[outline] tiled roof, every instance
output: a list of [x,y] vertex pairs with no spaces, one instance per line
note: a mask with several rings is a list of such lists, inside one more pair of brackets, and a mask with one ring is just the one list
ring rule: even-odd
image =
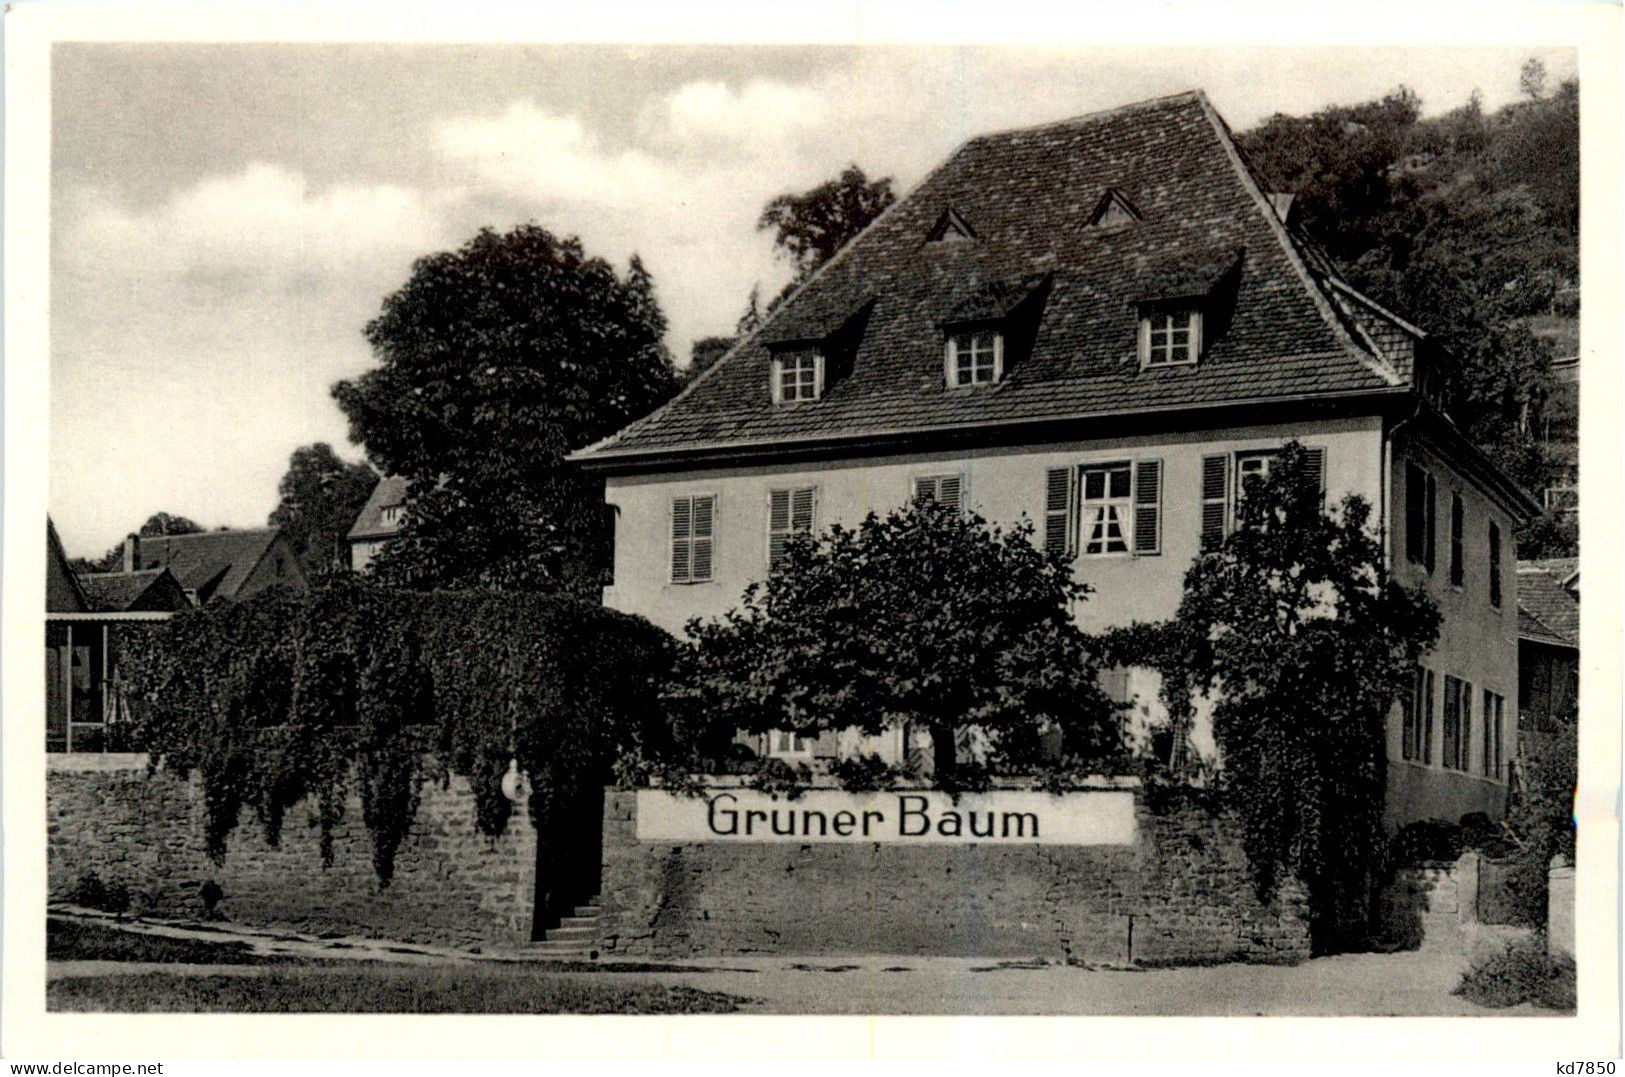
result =
[[48,612],[84,612],[92,607],[69,563],[52,521],[47,517],[47,579],[46,608]]
[[234,597],[280,534],[277,528],[230,530],[172,536],[146,536],[139,539],[139,569],[167,567],[184,589],[195,592],[200,603],[216,597],[229,599]]
[[190,604],[181,585],[166,569],[158,568],[125,573],[84,573],[78,578],[92,610],[102,612],[121,612],[133,610],[176,610],[185,608]]
[[390,537],[398,533],[400,528],[400,519],[386,523],[383,519],[383,512],[386,507],[403,504],[408,491],[409,481],[405,476],[389,475],[380,479],[362,508],[347,536],[349,541],[355,541]]
[[1565,582],[1576,570],[1577,562],[1573,559],[1553,559],[1545,561],[1519,561],[1517,573],[1517,592],[1520,637],[1563,646],[1577,647],[1579,642],[1579,601],[1576,594],[1565,586]]
[[[1272,208],[1205,96],[1192,92],[1047,126],[974,138],[861,234],[770,315],[764,326],[658,411],[574,456],[588,463],[700,448],[789,443],[1143,410],[1402,389],[1410,367],[1389,362],[1382,349],[1332,297],[1334,272],[1328,263],[1311,265]],[[1009,360],[1000,384],[948,391],[943,384],[943,325],[980,296],[1007,296],[1022,283],[1042,278],[1047,288],[1030,345]],[[1213,289],[1223,277],[1229,288],[1198,365],[1140,370],[1136,302]],[[830,381],[821,400],[774,406],[769,390],[770,341],[798,340],[829,331],[872,302],[849,372]],[[1140,221],[1098,225],[1090,221],[1105,191],[1115,188],[1144,216]],[[950,206],[975,231],[975,239],[931,243],[931,229]]]

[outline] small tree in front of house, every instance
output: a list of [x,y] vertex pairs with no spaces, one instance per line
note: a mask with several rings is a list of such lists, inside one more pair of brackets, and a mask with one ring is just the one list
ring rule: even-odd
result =
[[[1037,549],[1027,523],[1005,530],[927,497],[883,517],[871,513],[856,529],[836,525],[817,538],[796,535],[769,581],[747,588],[741,606],[715,621],[688,623],[689,642],[666,696],[680,742],[692,744],[737,729],[760,734],[774,729],[807,737],[851,728],[871,735],[897,728],[931,733],[933,778],[943,788],[965,788],[989,772],[1031,770],[1039,763],[1043,736],[1059,731],[1066,752],[1080,761],[1108,761],[1121,749],[1116,707],[1097,686],[1098,663],[1070,610],[1090,589],[1073,579],[1070,565]],[[972,751],[956,750],[973,739],[980,746]]]
[[1249,477],[1235,509],[1235,526],[1219,545],[1198,558],[1188,572],[1179,613],[1157,633],[1138,628],[1138,640],[1159,639],[1145,659],[1163,672],[1165,697],[1174,702],[1202,692],[1214,700],[1212,713],[1222,789],[1244,818],[1246,847],[1262,892],[1289,873],[1308,889],[1312,931],[1319,949],[1338,943],[1341,930],[1362,920],[1384,849],[1382,819],[1386,782],[1386,722],[1391,709],[1411,683],[1416,661],[1438,637],[1439,615],[1425,593],[1401,587],[1387,575],[1380,542],[1369,527],[1370,507],[1362,498],[1350,494],[1334,512],[1323,509],[1318,470],[1301,446],[1291,442],[1274,459],[1267,478]]

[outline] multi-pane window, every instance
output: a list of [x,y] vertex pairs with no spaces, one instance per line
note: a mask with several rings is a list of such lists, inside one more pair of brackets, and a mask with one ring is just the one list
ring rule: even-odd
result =
[[813,530],[816,501],[816,488],[810,486],[788,489],[775,489],[770,492],[768,553],[770,570],[776,570],[782,563],[790,535],[809,533]]
[[671,512],[671,582],[676,583],[697,583],[712,580],[713,569],[715,495],[692,495],[673,498]]
[[915,499],[930,499],[956,510],[963,507],[963,476],[959,474],[936,475],[916,477],[913,482],[913,495]]
[[[1236,509],[1245,496],[1249,482],[1267,482],[1280,452],[1270,449],[1203,456],[1200,494],[1201,546],[1204,550],[1217,548],[1236,521]],[[1304,481],[1314,483],[1317,490],[1323,491],[1325,483],[1326,451],[1323,447],[1304,447]]]
[[1496,522],[1490,521],[1488,525],[1489,569],[1489,598],[1491,606],[1499,608],[1502,603],[1501,529]]
[[773,730],[767,734],[767,755],[774,757],[797,757],[812,755],[815,739],[801,736],[789,731]]
[[1504,713],[1504,697],[1485,688],[1482,700],[1482,773],[1487,777],[1500,778],[1503,759],[1502,724]]
[[1448,768],[1465,771],[1471,769],[1470,758],[1471,688],[1468,683],[1447,674],[1444,679],[1444,690],[1441,745],[1442,749],[1442,765]]
[[790,402],[819,399],[822,387],[822,357],[812,352],[804,352],[776,359],[776,399],[781,402]]
[[1452,493],[1451,500],[1450,535],[1450,563],[1449,574],[1451,585],[1459,587],[1464,583],[1464,506],[1460,494]]
[[993,383],[998,380],[1002,363],[1003,340],[1001,334],[995,330],[977,330],[954,333],[948,338],[947,371],[949,384],[954,387]]
[[1198,310],[1187,308],[1151,310],[1141,320],[1141,363],[1148,367],[1176,365],[1196,362],[1200,350],[1201,316]]
[[1433,705],[1434,673],[1420,665],[1416,668],[1411,689],[1402,705],[1403,717],[1401,754],[1404,760],[1427,763],[1431,754]]
[[1129,552],[1129,518],[1131,499],[1131,466],[1127,463],[1083,467],[1082,474],[1082,519],[1083,553],[1087,555],[1103,555]]

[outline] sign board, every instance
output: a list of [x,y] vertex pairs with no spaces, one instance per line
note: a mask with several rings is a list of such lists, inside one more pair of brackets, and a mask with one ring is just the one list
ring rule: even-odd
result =
[[686,796],[649,788],[637,793],[637,838],[640,842],[801,843],[1132,845],[1137,837],[1133,793],[1127,790],[1084,790],[1062,794],[1012,790],[960,795],[957,803],[946,793],[918,789],[862,794],[826,789],[809,790],[793,800],[744,789],[711,789],[702,796]]

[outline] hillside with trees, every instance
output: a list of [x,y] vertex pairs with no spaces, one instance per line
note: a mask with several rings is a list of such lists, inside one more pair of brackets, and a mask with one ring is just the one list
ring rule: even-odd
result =
[[[1421,98],[1403,86],[1376,102],[1332,107],[1301,118],[1277,114],[1237,138],[1269,190],[1295,193],[1293,224],[1333,257],[1356,287],[1415,322],[1439,341],[1455,361],[1449,401],[1451,416],[1468,436],[1526,488],[1537,495],[1573,463],[1572,449],[1545,436],[1551,427],[1573,419],[1555,412],[1574,407],[1553,377],[1552,362],[1578,354],[1579,121],[1577,80],[1550,87],[1543,66],[1532,60],[1522,69],[1522,99],[1488,114],[1477,97],[1451,111],[1424,119]],[[1520,556],[1572,554],[1577,540],[1570,524],[1543,518],[1519,536]]]

